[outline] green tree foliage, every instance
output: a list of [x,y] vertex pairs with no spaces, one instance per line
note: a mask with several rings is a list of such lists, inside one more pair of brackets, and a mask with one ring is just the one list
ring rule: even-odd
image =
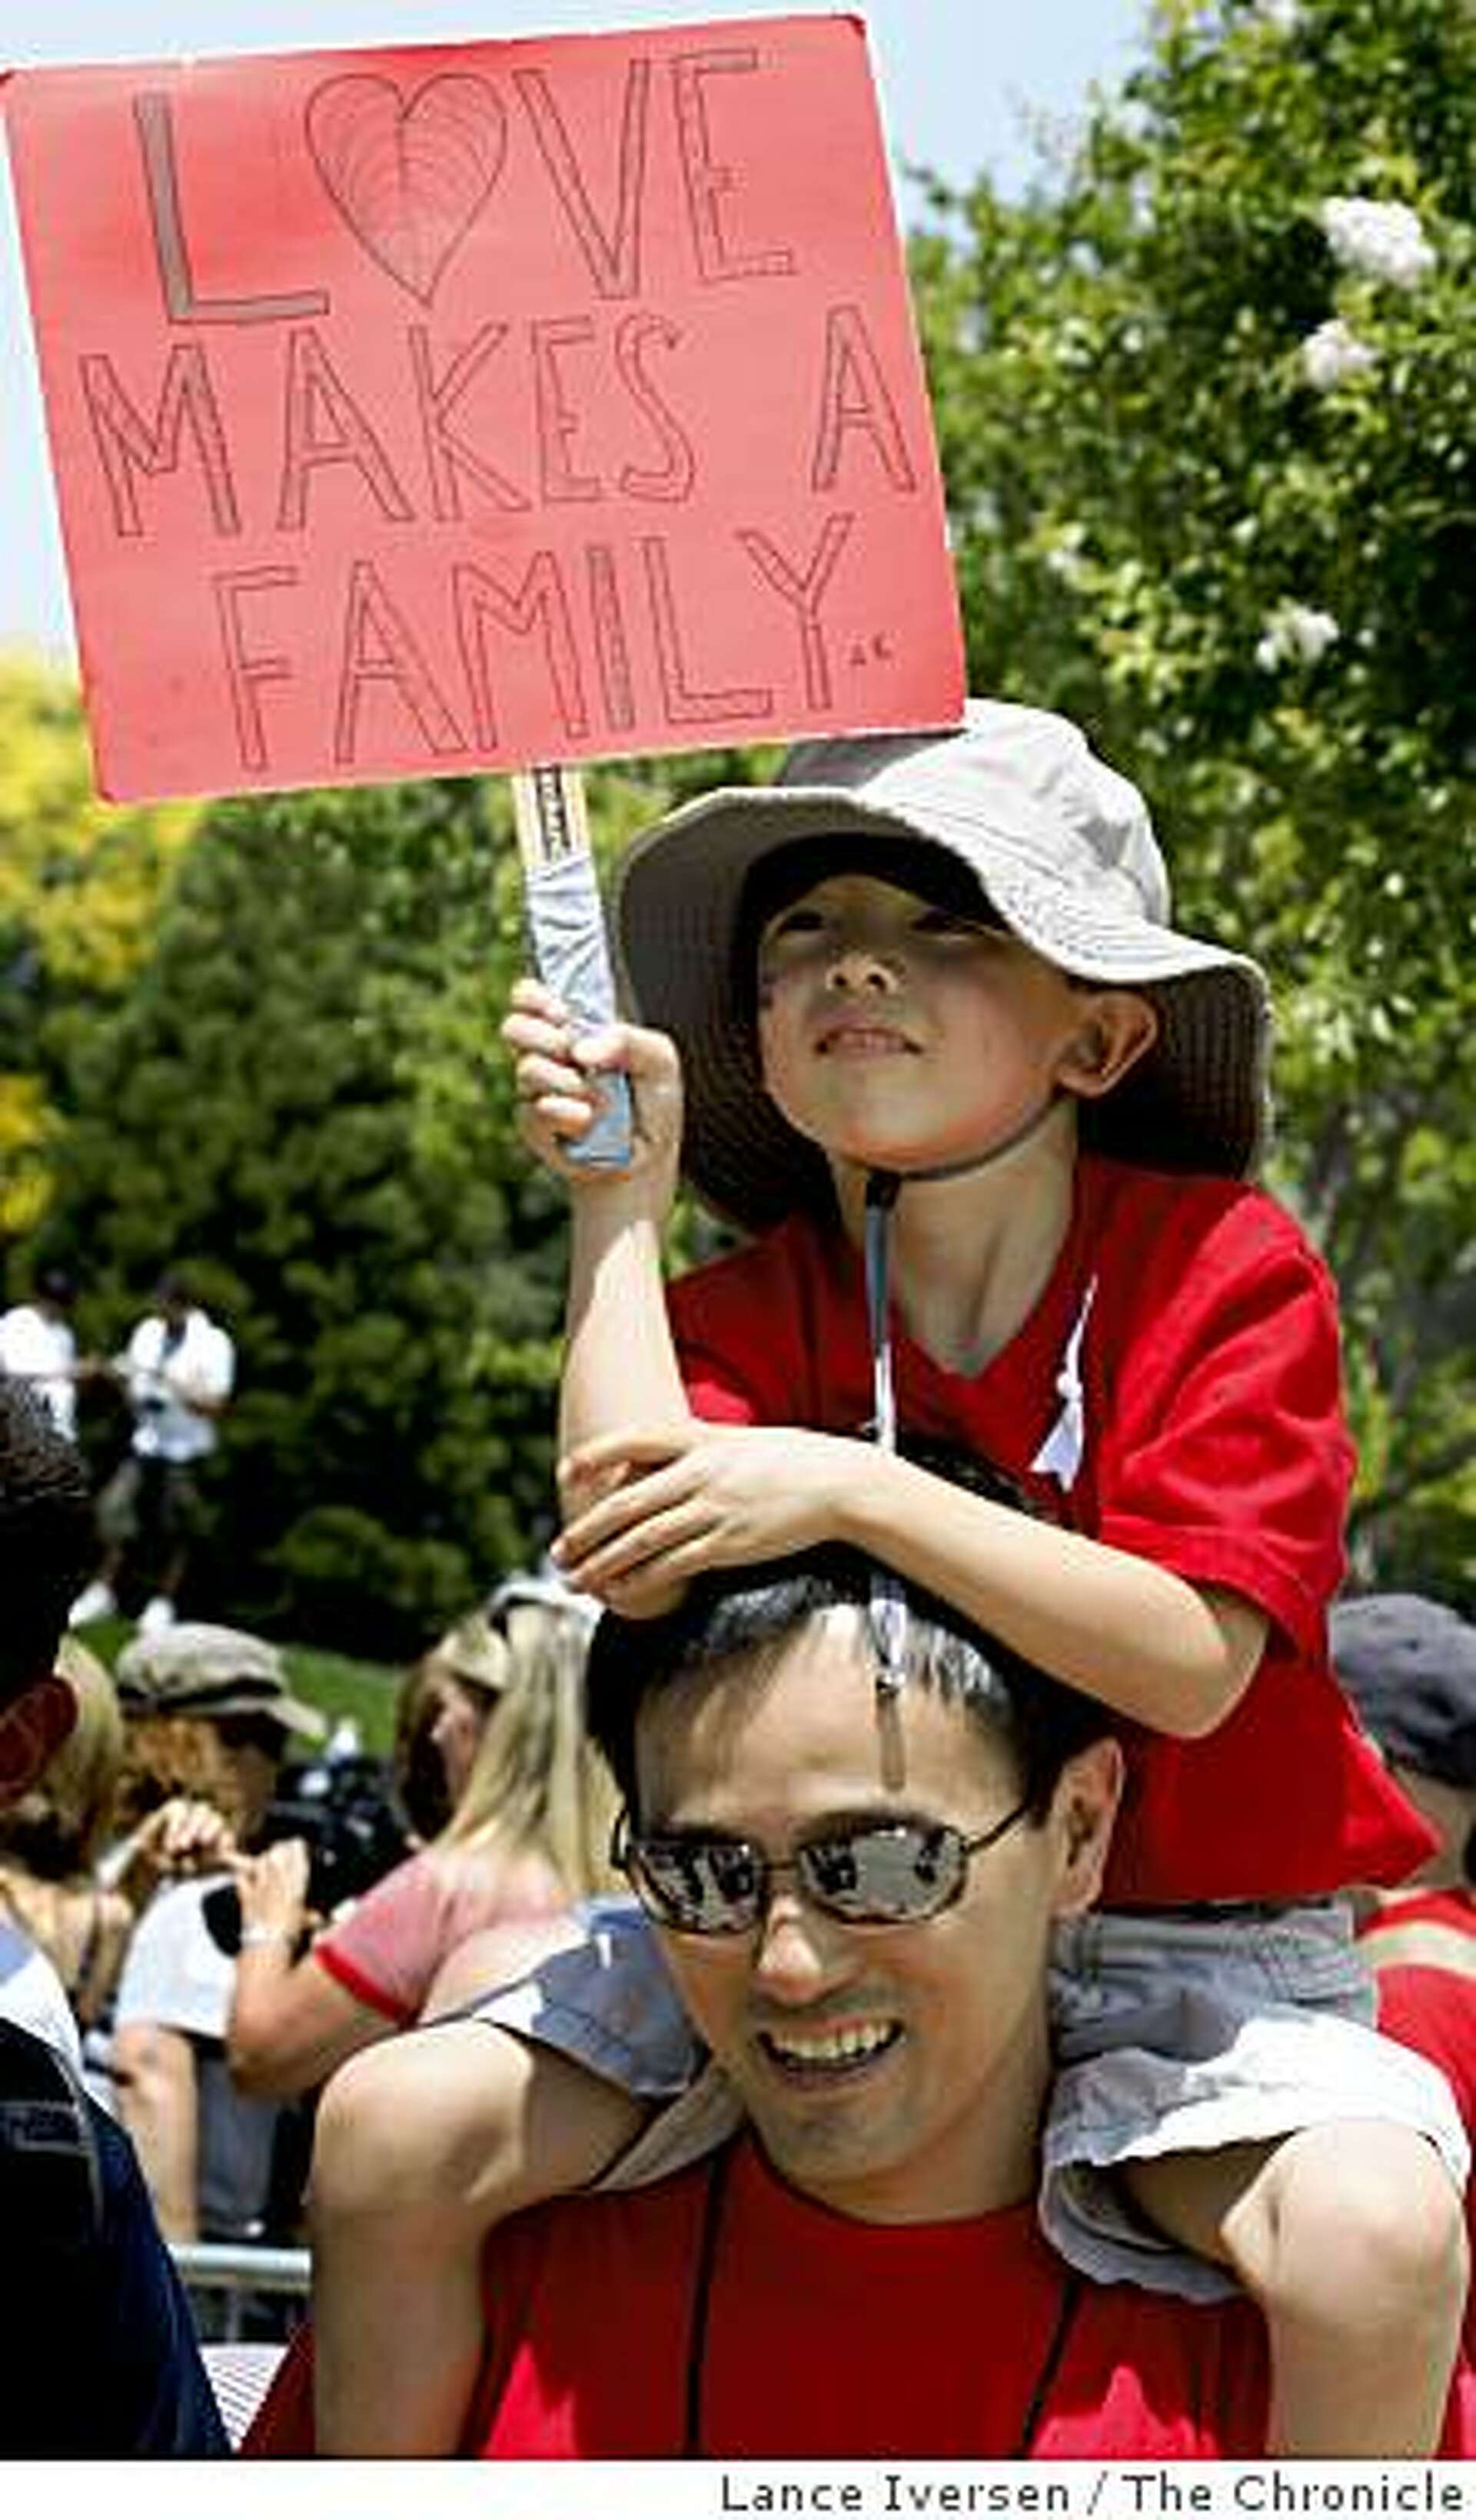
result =
[[1279,1143],[1273,1177],[1325,1248],[1340,1282],[1362,1468],[1353,1534],[1361,1573],[1469,1594],[1476,1585],[1476,853],[1472,850],[1476,637],[1476,11],[1442,0],[1181,0],[1156,10],[1146,62],[1017,203],[981,182],[960,198],[934,186],[914,265],[952,507],[975,685],[1066,707],[1148,791],[1172,857],[1180,914],[1267,962],[1277,993]]
[[195,818],[192,807],[115,809],[100,802],[92,790],[78,697],[70,680],[36,658],[19,651],[0,659],[0,1249],[40,1229],[50,1202],[54,1150],[66,1121],[65,1077],[69,1045],[98,1013],[117,1003],[147,948],[157,905]]
[[[209,1599],[242,1619],[387,1658],[413,1648],[549,1535],[553,1404],[564,1256],[562,1193],[532,1171],[516,1143],[496,1028],[523,951],[507,788],[448,784],[231,801],[210,809],[181,869],[125,1007],[76,1051],[59,1207],[68,1246],[92,1257],[94,1326],[118,1338],[164,1262],[184,1259],[241,1348],[240,1394],[223,1426]],[[618,834],[659,800],[608,773],[596,782],[605,831]]]

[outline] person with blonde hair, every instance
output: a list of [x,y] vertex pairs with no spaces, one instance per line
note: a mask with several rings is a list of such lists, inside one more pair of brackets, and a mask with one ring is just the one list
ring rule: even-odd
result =
[[445,1706],[447,1671],[439,1644],[420,1656],[404,1673],[396,1692],[389,1761],[390,1784],[395,1803],[419,1845],[435,1836],[449,1820],[454,1801],[448,1791],[444,1760],[433,1735]]
[[[239,2089],[257,2095],[298,2093],[320,2085],[346,2057],[421,2018],[450,1958],[487,1931],[557,1918],[587,1893],[611,1881],[605,1860],[614,1806],[612,1787],[584,1729],[583,1675],[591,1622],[590,1607],[556,1580],[517,1575],[494,1593],[486,1612],[483,1674],[505,1665],[505,1682],[469,1759],[451,1819],[434,1839],[392,1870],[298,1954],[307,1924],[307,1850],[300,1840],[283,1841],[238,1868],[243,1929],[227,2043],[228,2062]],[[446,1754],[464,1746],[447,1698],[433,1730]],[[445,1642],[447,1690],[466,1683],[455,1667],[455,1630]]]
[[426,1838],[436,1836],[448,1823],[467,1787],[487,1724],[509,1683],[512,1669],[506,1636],[482,1606],[463,1616],[423,1659],[420,1670],[426,1711],[424,1720],[425,1750],[439,1779],[441,1807],[432,1826],[420,1832]]

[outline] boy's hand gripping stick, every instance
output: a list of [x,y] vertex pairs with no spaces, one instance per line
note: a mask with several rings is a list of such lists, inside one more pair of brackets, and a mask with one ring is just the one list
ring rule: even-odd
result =
[[[528,928],[540,976],[568,1006],[576,1031],[587,1032],[613,1021],[617,1013],[601,900],[589,841],[583,784],[579,772],[559,765],[543,765],[513,774],[512,781]],[[601,1104],[588,1129],[566,1148],[572,1160],[584,1166],[617,1168],[629,1163],[633,1150],[633,1115],[629,1082],[623,1074],[613,1073],[591,1079]]]

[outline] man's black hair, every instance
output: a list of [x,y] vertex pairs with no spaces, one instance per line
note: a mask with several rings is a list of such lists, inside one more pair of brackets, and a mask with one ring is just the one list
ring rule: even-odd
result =
[[0,1707],[50,1671],[71,1600],[86,1574],[94,1545],[90,1488],[81,1458],[35,1396],[22,1383],[0,1372]]
[[[843,1545],[828,1544],[773,1561],[713,1571],[694,1580],[678,1607],[658,1620],[627,1621],[606,1610],[594,1633],[586,1680],[589,1727],[634,1815],[638,1810],[635,1743],[639,1713],[646,1700],[727,1664],[769,1662],[809,1620],[835,1606],[853,1606],[866,1618],[876,1574],[871,1558]],[[1013,1756],[1019,1789],[1034,1819],[1044,1818],[1065,1762],[1114,1728],[1107,1707],[1058,1683],[966,1620],[957,1609],[923,1589],[896,1578],[907,1606],[906,1686],[926,1688],[971,1708]]]

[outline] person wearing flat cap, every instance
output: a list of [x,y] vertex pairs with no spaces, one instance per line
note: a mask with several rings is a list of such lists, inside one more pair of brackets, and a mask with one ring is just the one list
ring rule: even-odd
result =
[[[894,1585],[910,1578],[1111,1713],[1128,1749],[1129,1784],[1098,1912],[1061,1923],[1052,1987],[1055,2084],[1041,2146],[1040,2213],[1052,2245],[1087,2276],[1209,2299],[1241,2285],[1265,2312],[1275,2375],[1269,2447],[1325,2456],[1428,2452],[1437,2437],[1463,2304],[1465,2138],[1443,2077],[1379,2035],[1346,1893],[1355,1882],[1398,1883],[1429,1851],[1426,1828],[1352,1721],[1325,1653],[1353,1458],[1341,1412],[1337,1317],[1330,1276],[1292,1219],[1249,1180],[1267,1128],[1268,988],[1255,962],[1173,925],[1167,874],[1143,797],[1059,714],[982,698],[953,730],[801,743],[770,787],[717,789],[639,835],[620,868],[613,925],[630,1019],[583,1036],[546,984],[519,981],[505,1027],[526,1144],[567,1183],[572,1222],[557,1559],[570,1579],[627,1617],[658,1616],[708,1571],[834,1540],[873,1554],[880,1690],[904,1688],[906,1628]],[[638,2017],[639,1924],[606,1967],[607,1935],[549,1960],[542,2007],[521,1988],[481,2009],[503,2046],[467,2063],[508,2188],[465,2219],[602,2177],[671,2084],[642,2056],[622,2089],[588,2024]],[[666,1289],[659,1250],[678,1175],[743,1241]],[[363,2294],[359,2336],[319,2340],[329,2379],[356,2351],[362,2434],[330,2447],[374,2449],[395,2411]],[[632,1087],[635,1148],[623,1169],[580,1167],[577,1144],[616,1069]],[[1003,1478],[1006,1494],[967,1495],[908,1455],[917,1437],[962,1445]],[[846,2065],[857,2106],[897,2068],[891,2051]],[[585,2068],[585,2146],[568,2143],[570,2062]],[[398,2340],[434,2275],[395,2301]],[[674,2083],[702,2066],[690,2044]]]
[[[243,2097],[231,2086],[224,2052],[236,1963],[208,1930],[204,1901],[232,1873],[215,1868],[160,1889],[144,1912],[130,1944],[117,1993],[112,2056],[121,2113],[143,2160],[161,2226],[170,2240],[236,2239],[259,2233],[269,2195],[281,2112],[276,2103]],[[184,1622],[148,1637],[136,1634],[119,1657],[115,1677],[126,1725],[124,1822],[141,1822],[153,1806],[178,1794],[214,1807],[228,1824],[236,1849],[248,1850],[263,1820],[292,1736],[318,1743],[328,1732],[323,1715],[291,1694],[281,1653],[268,1640],[210,1622]]]
[[[121,1704],[134,1717],[184,1717],[215,1724],[230,1718],[256,1718],[262,1747],[268,1734],[280,1735],[279,1755],[285,1753],[287,1735],[293,1733],[318,1741],[328,1729],[322,1712],[291,1696],[280,1649],[264,1640],[243,1631],[204,1622],[190,1622],[150,1639],[136,1637],[120,1655],[115,1676]],[[247,1739],[244,1731],[231,1738]]]

